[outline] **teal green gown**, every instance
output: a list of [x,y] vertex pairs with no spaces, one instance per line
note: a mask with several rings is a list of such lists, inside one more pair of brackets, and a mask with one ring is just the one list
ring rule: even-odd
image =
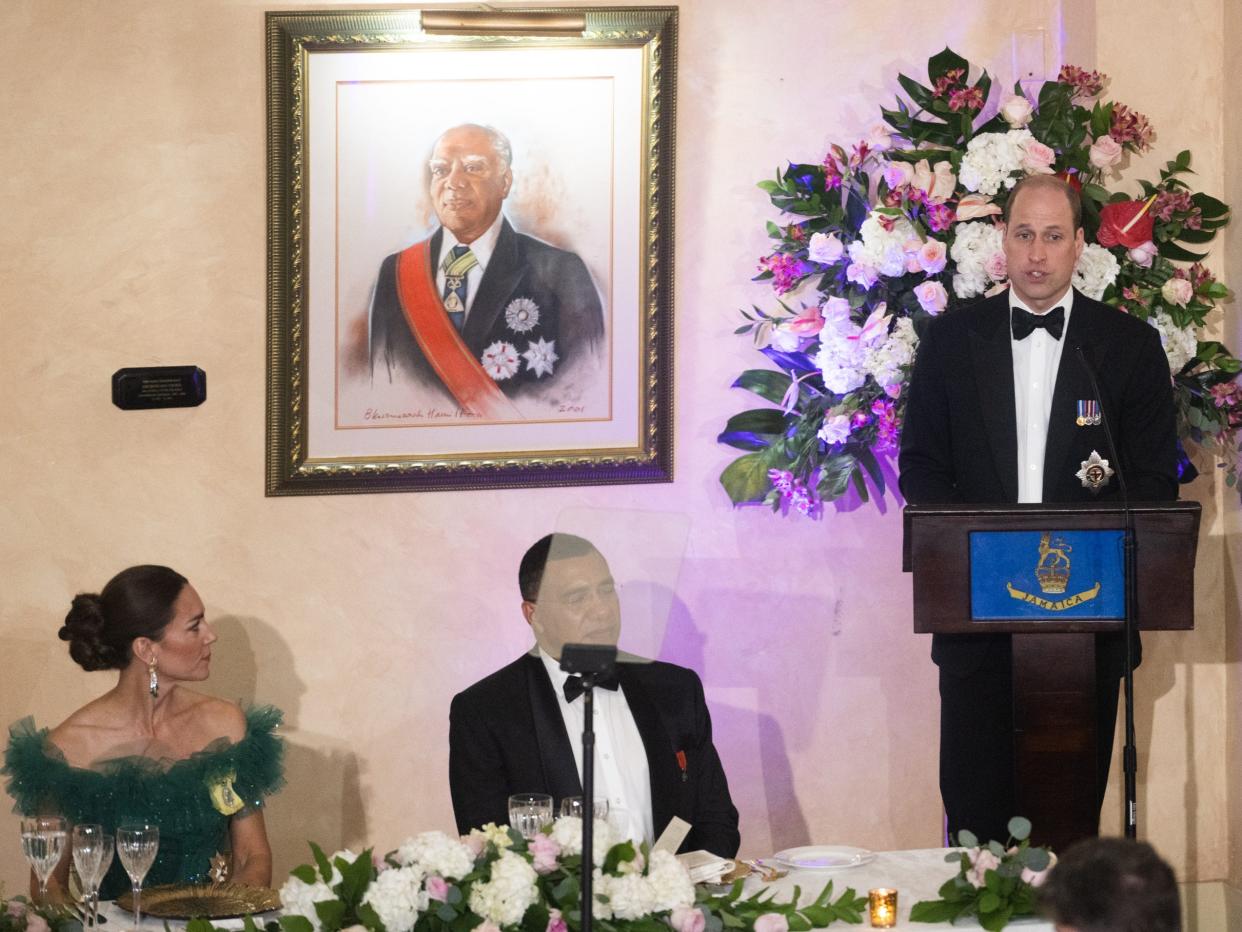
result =
[[[9,778],[6,789],[15,800],[14,812],[24,815],[50,811],[63,816],[72,824],[100,823],[110,832],[126,822],[147,821],[160,828],[159,851],[143,886],[209,880],[210,858],[228,850],[230,818],[242,818],[263,805],[263,799],[283,786],[283,740],[274,733],[283,716],[275,707],[265,706],[246,709],[246,735],[235,744],[222,737],[187,759],[171,762],[139,757],[117,758],[90,769],[71,767],[58,750],[47,742],[48,729],[36,729],[30,717],[11,726],[3,771]],[[131,885],[117,857],[100,888],[100,898],[113,899]],[[235,800],[222,789],[230,778]],[[239,803],[244,807],[231,816],[220,810],[232,810]]]

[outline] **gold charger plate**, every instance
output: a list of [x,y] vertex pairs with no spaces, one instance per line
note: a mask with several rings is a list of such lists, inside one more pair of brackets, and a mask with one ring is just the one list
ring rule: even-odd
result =
[[[141,894],[142,914],[157,918],[172,919],[189,919],[194,918],[217,919],[236,918],[278,909],[281,905],[278,893],[270,888],[228,883],[215,885],[205,884],[171,884],[144,889]],[[116,901],[120,908],[133,911],[132,892],[125,892]]]

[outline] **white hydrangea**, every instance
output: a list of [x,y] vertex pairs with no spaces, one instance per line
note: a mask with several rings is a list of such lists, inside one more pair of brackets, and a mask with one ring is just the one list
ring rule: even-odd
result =
[[411,932],[420,914],[426,910],[428,905],[428,895],[422,887],[423,873],[416,865],[382,871],[368,888],[362,902],[373,907],[388,932]]
[[919,236],[909,220],[904,217],[898,218],[872,213],[863,222],[859,230],[860,238],[849,245],[849,253],[851,262],[870,268],[887,277],[899,277],[907,272],[906,244],[911,241],[919,241]]
[[490,880],[485,883],[474,883],[469,899],[469,907],[472,912],[499,926],[515,925],[521,921],[527,909],[536,901],[538,894],[536,885],[537,875],[530,863],[522,856],[507,850],[492,864]]
[[426,874],[437,874],[447,879],[457,879],[465,876],[473,868],[474,856],[470,848],[457,839],[439,831],[428,831],[406,840],[397,851],[397,862],[407,866],[417,864]]
[[882,342],[878,342],[869,349],[863,367],[874,379],[879,386],[887,392],[894,387],[900,387],[904,381],[903,367],[907,367],[912,363],[918,339],[911,320],[904,317],[897,320],[892,330]]
[[967,190],[991,196],[997,194],[1002,187],[1008,189],[1013,187],[1017,180],[1013,175],[1021,170],[1026,143],[1034,137],[1028,129],[1016,129],[1001,133],[983,133],[972,138],[962,159],[959,174],[959,181]]
[[619,876],[603,875],[601,879],[602,889],[599,894],[608,898],[613,917],[624,920],[634,920],[644,917],[655,910],[656,899],[653,887],[648,878],[640,874],[628,873]]
[[693,905],[695,898],[695,889],[688,872],[672,853],[665,851],[656,851],[651,853],[648,868],[648,879],[652,888],[654,899],[654,910],[660,912]]
[[[555,821],[551,834],[552,838],[561,846],[563,856],[581,855],[582,849],[582,819],[575,817],[561,817]],[[622,840],[608,821],[596,818],[593,823],[593,858],[596,863],[603,863],[609,850]]]
[[1169,363],[1170,371],[1175,374],[1196,355],[1198,348],[1197,338],[1192,329],[1179,327],[1171,316],[1159,310],[1147,320],[1159,333],[1161,342]]
[[1098,300],[1102,298],[1105,291],[1115,280],[1120,268],[1117,258],[1108,250],[1097,244],[1087,244],[1078,260],[1073,276],[1073,286],[1089,297]]
[[954,228],[955,238],[950,254],[957,268],[953,278],[953,289],[958,298],[965,299],[977,296],[985,292],[993,281],[999,281],[1004,279],[993,279],[988,273],[988,260],[995,254],[1002,251],[1003,237],[1000,228],[988,222],[974,221],[959,224]]
[[335,900],[337,897],[328,884],[318,881],[312,884],[308,884],[294,876],[290,876],[279,890],[279,894],[284,914],[301,916],[309,920],[313,928],[317,932],[321,927],[319,919],[314,907],[314,903]]

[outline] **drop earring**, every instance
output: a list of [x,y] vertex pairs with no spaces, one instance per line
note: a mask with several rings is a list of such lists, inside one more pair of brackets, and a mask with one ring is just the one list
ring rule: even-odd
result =
[[154,658],[148,663],[149,683],[149,690],[150,694],[153,698],[158,697],[159,691],[159,681],[156,662]]

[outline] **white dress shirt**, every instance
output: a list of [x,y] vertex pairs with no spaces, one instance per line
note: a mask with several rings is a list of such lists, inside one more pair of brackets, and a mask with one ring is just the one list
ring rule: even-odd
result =
[[[1016,410],[1018,481],[1018,502],[1023,503],[1038,503],[1043,501],[1043,488],[1045,453],[1053,394],[1072,309],[1073,291],[1072,286],[1049,310],[1059,306],[1065,308],[1064,329],[1059,340],[1042,328],[1037,328],[1023,340],[1015,340],[1010,329]],[[1014,306],[1030,311],[1010,287],[1009,291],[1011,314]]]
[[[653,842],[652,806],[648,763],[644,745],[623,691],[618,690],[596,689],[593,694],[594,702],[593,728],[595,733],[594,797],[609,802],[609,822],[622,836],[638,842]],[[563,687],[570,674],[561,670],[557,661],[539,649],[539,655],[550,677],[573,752],[580,780],[582,775],[582,749],[581,738],[584,726],[583,701],[580,696],[572,703],[566,702]]]
[[[504,219],[503,212],[500,212],[489,228],[473,242],[468,245],[478,263],[466,275],[467,293],[465,303],[465,316],[468,317],[481,281],[495,249]],[[443,233],[436,271],[436,279],[437,293],[443,297],[446,277],[443,265],[445,258],[453,247],[459,245],[459,241],[447,227],[442,227]]]

